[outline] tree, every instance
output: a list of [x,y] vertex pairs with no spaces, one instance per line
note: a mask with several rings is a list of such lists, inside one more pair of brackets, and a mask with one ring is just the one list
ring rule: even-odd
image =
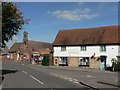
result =
[[12,40],[12,38],[15,34],[16,36],[20,29],[21,30],[22,29],[22,25],[27,24],[29,23],[27,22],[31,19],[23,19],[25,18],[21,15],[23,14],[21,10],[20,12],[20,9],[16,6],[18,5],[11,3],[13,2],[2,2],[2,47],[4,47],[9,40]]

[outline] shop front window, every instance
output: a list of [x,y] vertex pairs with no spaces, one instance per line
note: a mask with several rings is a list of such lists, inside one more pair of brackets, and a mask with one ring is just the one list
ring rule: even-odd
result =
[[80,58],[79,59],[79,66],[89,66],[89,57],[82,57]]
[[60,57],[59,62],[59,66],[68,66],[68,57]]

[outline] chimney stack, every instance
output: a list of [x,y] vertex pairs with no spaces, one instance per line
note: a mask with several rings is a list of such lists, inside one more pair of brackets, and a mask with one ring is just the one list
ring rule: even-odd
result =
[[28,32],[24,31],[23,35],[24,33],[23,41],[25,45],[26,45],[26,44],[28,40]]

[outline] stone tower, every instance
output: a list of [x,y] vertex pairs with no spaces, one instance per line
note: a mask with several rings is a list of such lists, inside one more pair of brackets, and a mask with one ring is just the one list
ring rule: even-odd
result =
[[28,40],[28,32],[24,31],[23,35],[24,34],[23,40],[24,44],[26,44]]

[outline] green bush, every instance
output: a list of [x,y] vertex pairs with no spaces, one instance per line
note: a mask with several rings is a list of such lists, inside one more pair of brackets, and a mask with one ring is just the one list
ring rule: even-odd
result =
[[112,65],[115,70],[116,71],[120,71],[120,61],[114,59],[113,61],[112,59]]

